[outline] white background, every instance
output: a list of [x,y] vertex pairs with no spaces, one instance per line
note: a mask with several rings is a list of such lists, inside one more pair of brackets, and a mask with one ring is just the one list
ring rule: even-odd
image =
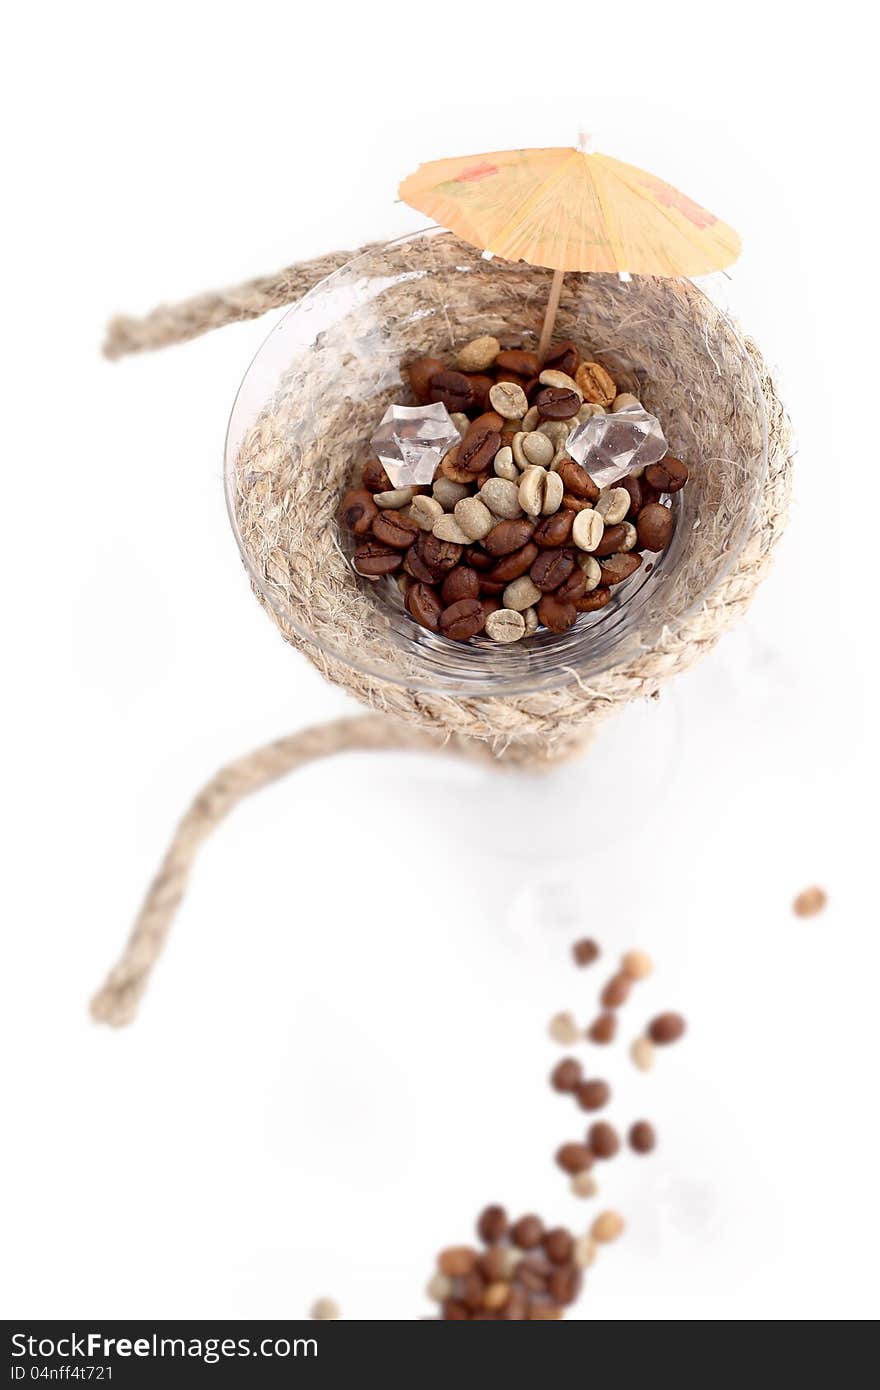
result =
[[[853,1319],[876,1315],[878,951],[873,833],[877,775],[867,683],[876,671],[876,594],[866,572],[877,529],[876,318],[870,221],[876,73],[862,6],[647,4],[607,7],[190,5],[155,3],[145,9],[99,4],[17,7],[0,95],[6,140],[3,285],[5,745],[3,763],[3,1312],[10,1316],[302,1316],[315,1294],[333,1293],[351,1318],[410,1319],[428,1310],[422,1290],[437,1248],[468,1238],[474,1213],[490,1198],[581,1226],[598,1207],[571,1199],[549,1156],[581,1119],[544,1081],[556,1053],[544,1026],[560,1006],[589,1019],[602,974],[578,975],[567,962],[568,943],[583,930],[600,936],[608,959],[634,943],[651,950],[659,969],[625,1012],[624,1042],[655,1009],[678,1006],[690,1018],[689,1038],[642,1078],[620,1048],[589,1060],[617,1081],[612,1119],[655,1118],[662,1141],[653,1159],[621,1158],[601,1173],[602,1201],[625,1211],[628,1235],[596,1265],[575,1316],[606,1319]],[[177,815],[218,764],[263,741],[355,707],[282,643],[251,597],[227,524],[221,486],[222,440],[233,393],[269,322],[238,326],[177,349],[110,367],[97,353],[105,318],[421,224],[394,201],[398,180],[424,158],[573,139],[584,127],[603,149],[664,175],[739,228],[746,248],[730,289],[736,311],[774,365],[799,435],[795,506],[776,567],[745,621],[700,668],[608,728],[591,756],[547,781],[507,781],[444,759],[353,756],[304,772],[237,811],[206,850],[137,1025],[117,1034],[89,1022],[86,1001],[116,953]],[[794,892],[816,880],[831,893],[827,914],[804,924],[789,912]]]

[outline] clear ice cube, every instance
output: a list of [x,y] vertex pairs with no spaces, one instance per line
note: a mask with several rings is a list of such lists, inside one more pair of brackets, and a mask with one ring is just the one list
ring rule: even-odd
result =
[[669,450],[658,420],[639,406],[631,406],[614,413],[597,415],[577,424],[566,441],[567,453],[585,468],[599,487],[609,487],[635,470],[659,461]]
[[394,487],[421,486],[431,483],[439,463],[452,446],[460,442],[461,437],[446,408],[442,403],[412,406],[390,405],[371,440],[372,446]]

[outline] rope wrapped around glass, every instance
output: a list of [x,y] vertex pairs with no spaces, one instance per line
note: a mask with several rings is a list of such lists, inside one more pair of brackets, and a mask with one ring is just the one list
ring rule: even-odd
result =
[[370,439],[388,404],[413,402],[404,366],[421,357],[449,358],[468,341],[486,334],[531,350],[537,345],[551,272],[485,258],[447,231],[433,229],[384,245],[372,245],[353,257],[331,255],[241,288],[110,325],[108,356],[164,345],[298,299],[264,343],[242,384],[230,420],[226,452],[226,485],[231,521],[255,594],[284,637],[327,677],[376,712],[305,731],[233,762],[203,790],[177,830],[122,956],[91,1005],[95,1018],[114,1025],[130,1022],[173,919],[199,844],[240,798],[314,758],[353,748],[451,749],[502,767],[545,767],[583,750],[599,723],[631,700],[656,695],[664,680],[696,662],[743,613],[769,565],[787,514],[792,452],[789,424],[760,353],[701,290],[688,280],[569,273],[562,290],[555,337],[574,340],[660,420],[671,453],[688,463],[688,486],[673,496],[674,536],[661,555],[612,590],[612,600],[562,633],[540,630],[525,642],[501,646],[484,637],[458,644],[412,621],[394,579],[364,579],[353,569],[351,539],[338,524],[340,499],[370,455]]

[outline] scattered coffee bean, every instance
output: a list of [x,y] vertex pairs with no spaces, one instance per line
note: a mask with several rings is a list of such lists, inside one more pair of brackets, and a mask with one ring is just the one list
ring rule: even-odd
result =
[[470,541],[477,541],[484,538],[497,522],[485,503],[475,496],[468,496],[456,503],[454,510],[454,518],[461,530]]
[[817,885],[804,890],[798,894],[793,903],[793,911],[798,917],[807,918],[817,915],[823,911],[827,904],[828,899],[826,891]]
[[542,548],[555,548],[565,545],[571,537],[572,526],[574,519],[574,513],[566,509],[557,511],[554,515],[548,516],[538,523],[533,534],[533,539],[536,545]]
[[445,371],[445,365],[440,359],[424,357],[410,364],[405,370],[410,382],[411,387],[418,402],[424,404],[429,402],[431,382],[434,376]]
[[609,587],[598,587],[587,593],[580,599],[576,601],[577,612],[590,612],[597,611],[610,602],[612,596]]
[[585,967],[591,964],[599,957],[600,951],[598,944],[592,938],[584,938],[574,943],[572,950],[575,962],[579,967]]
[[592,1172],[584,1171],[573,1176],[570,1186],[572,1192],[576,1197],[587,1198],[594,1196],[598,1190],[598,1185]]
[[456,367],[461,372],[482,372],[488,369],[493,363],[501,350],[498,339],[490,335],[483,335],[465,344],[458,352],[456,359]]
[[592,1166],[594,1159],[592,1152],[586,1144],[570,1142],[562,1145],[556,1152],[556,1161],[559,1167],[572,1176],[585,1172]]
[[465,546],[472,538],[463,531],[454,514],[445,513],[436,520],[432,529],[432,534],[442,541],[455,544],[461,547]]
[[520,1218],[511,1229],[511,1236],[514,1244],[523,1250],[531,1250],[540,1245],[544,1234],[544,1225],[536,1215],[529,1214]]
[[607,522],[600,542],[595,548],[594,554],[601,560],[619,552],[623,553],[626,548],[632,549],[626,546],[628,535],[625,524],[616,524],[608,526]]
[[631,1126],[628,1136],[630,1146],[636,1153],[643,1154],[651,1152],[656,1147],[656,1133],[653,1126],[648,1121],[638,1121]]
[[689,475],[687,467],[683,462],[667,454],[664,459],[657,463],[648,465],[645,470],[645,478],[649,485],[660,493],[673,493],[679,491],[686,484]]
[[597,1253],[596,1244],[590,1236],[585,1235],[578,1238],[575,1242],[573,1250],[573,1259],[578,1268],[583,1269],[589,1268],[595,1261]]
[[451,1295],[453,1288],[453,1282],[450,1277],[437,1271],[429,1281],[426,1291],[429,1298],[435,1302],[442,1303]]
[[609,1243],[614,1241],[622,1234],[624,1227],[624,1221],[620,1214],[612,1210],[608,1210],[599,1214],[593,1223],[590,1234],[595,1242],[602,1243]]
[[508,1227],[507,1216],[504,1207],[497,1205],[489,1205],[483,1211],[478,1219],[477,1228],[480,1238],[486,1243],[491,1245],[503,1239],[507,1233]]
[[584,467],[570,458],[563,458],[557,469],[558,475],[562,480],[566,492],[593,504],[600,498],[600,490]]
[[620,1141],[616,1131],[610,1124],[601,1121],[593,1124],[588,1133],[587,1140],[591,1151],[597,1159],[607,1160],[615,1156],[620,1149]]
[[340,508],[340,518],[343,524],[356,535],[364,535],[370,532],[372,524],[378,515],[378,510],[374,502],[372,494],[365,488],[349,490],[343,498]]
[[617,387],[611,376],[598,362],[583,362],[575,371],[575,380],[585,402],[610,406],[617,394]]
[[654,1045],[648,1036],[641,1036],[632,1043],[630,1050],[630,1055],[633,1062],[639,1070],[646,1072],[652,1068],[654,1063]]
[[494,364],[497,371],[501,373],[510,372],[525,378],[536,377],[540,370],[540,363],[536,354],[528,350],[518,349],[505,349],[498,354]]
[[559,588],[571,575],[575,568],[575,562],[571,552],[561,549],[545,549],[540,552],[529,570],[530,576],[536,588],[543,593],[551,593]]
[[556,598],[561,601],[576,603],[586,593],[586,576],[576,563],[568,579],[555,591]]
[[437,1267],[440,1272],[451,1278],[465,1277],[474,1270],[477,1258],[477,1252],[470,1247],[459,1246],[447,1248],[439,1253],[437,1260]]
[[616,1035],[617,1021],[613,1013],[606,1012],[599,1015],[591,1025],[587,1034],[588,1038],[595,1043],[602,1045],[610,1044]]
[[574,519],[572,530],[572,539],[577,547],[582,550],[588,552],[594,551],[600,543],[604,532],[604,520],[594,509],[588,508],[578,512]]
[[571,1258],[574,1242],[569,1232],[563,1228],[557,1227],[545,1232],[542,1243],[544,1251],[551,1263],[558,1265],[567,1263]]
[[520,420],[528,409],[528,401],[521,387],[514,382],[506,380],[496,383],[491,389],[489,395],[489,401],[493,410],[507,420]]
[[442,584],[440,596],[443,602],[443,606],[447,607],[462,599],[479,597],[479,578],[476,571],[465,565],[460,565],[449,571]]
[[544,361],[545,368],[550,368],[561,371],[570,376],[576,371],[579,360],[579,351],[576,344],[571,341],[566,341],[551,346]]
[[546,618],[541,614],[539,601],[543,598],[541,592],[535,585],[528,575],[523,575],[506,586],[503,595],[503,607],[520,611],[537,604],[540,620],[546,624]]
[[601,584],[605,586],[613,586],[621,583],[630,577],[640,568],[642,561],[640,555],[635,553],[622,554],[618,553],[609,557],[600,563],[600,572]]
[[623,410],[640,407],[640,402],[636,396],[628,392],[622,392],[616,396],[611,406],[611,413],[617,413]]
[[579,399],[579,403],[583,404],[583,398],[579,388],[573,378],[568,374],[557,369],[547,368],[540,373],[538,380],[541,386],[555,388],[559,390],[574,391]]
[[418,537],[420,528],[415,520],[399,511],[392,511],[384,513],[378,511],[372,523],[372,531],[377,541],[384,545],[400,550],[407,550]]
[[572,1014],[568,1012],[560,1012],[553,1016],[549,1025],[550,1036],[556,1041],[564,1045],[573,1045],[580,1036],[580,1031]]
[[493,468],[496,475],[506,480],[518,483],[520,471],[514,459],[512,448],[508,446],[500,447],[493,461]]
[[384,467],[378,459],[371,459],[364,465],[362,476],[362,486],[372,493],[390,491],[392,486]]
[[457,462],[457,467],[468,474],[477,475],[489,468],[501,447],[501,437],[499,432],[485,425],[473,424],[459,447]]
[[448,411],[466,412],[474,405],[474,394],[472,385],[468,378],[460,372],[442,369],[431,377],[428,393],[429,401],[445,405]]
[[600,1002],[603,1008],[610,1009],[616,1008],[625,1003],[629,995],[631,987],[631,982],[624,973],[619,973],[611,978],[604,988],[600,996]]
[[581,404],[581,399],[576,389],[552,386],[545,386],[537,393],[534,403],[543,419],[557,421],[567,420],[576,415]]
[[605,1106],[610,1099],[610,1088],[606,1082],[600,1079],[593,1079],[580,1082],[574,1089],[574,1093],[581,1108],[586,1111],[594,1111]]
[[686,1026],[684,1018],[679,1014],[672,1012],[666,1012],[654,1018],[648,1028],[648,1035],[655,1044],[665,1045],[673,1043],[681,1038],[685,1031]]
[[571,628],[577,620],[577,610],[572,602],[558,598],[555,594],[550,593],[542,595],[537,605],[539,621],[551,631],[561,633]]
[[459,600],[443,610],[440,615],[439,622],[440,632],[449,639],[465,642],[483,630],[485,619],[483,608],[479,600],[471,598]]
[[433,487],[433,497],[445,511],[452,511],[458,501],[469,495],[468,485],[455,482],[442,475],[436,478]]
[[651,551],[661,551],[669,544],[674,528],[674,520],[671,510],[659,503],[653,502],[644,506],[638,514],[636,524],[639,544],[645,549]]
[[606,526],[613,526],[623,521],[629,509],[630,499],[628,491],[624,487],[616,486],[609,489],[603,489],[594,505],[597,512],[602,516]]
[[522,474],[518,487],[518,506],[529,516],[550,515],[559,509],[562,503],[563,491],[563,484],[558,474],[550,472],[543,468],[529,465]]
[[410,515],[421,530],[431,531],[435,522],[443,513],[443,508],[440,502],[433,497],[425,495],[419,495],[414,498],[410,508]]
[[501,608],[493,613],[486,621],[485,629],[491,640],[504,644],[516,642],[522,639],[525,634],[525,621],[521,613],[511,609]]
[[413,501],[417,490],[413,487],[406,487],[380,493],[373,493],[373,501],[379,509],[395,511],[407,506]]
[[515,519],[522,516],[522,509],[519,500],[519,483],[498,477],[492,477],[480,489],[479,498],[495,517],[507,520]]
[[521,435],[521,452],[525,461],[524,466],[533,465],[548,468],[552,462],[555,452],[553,445],[547,436],[537,431]]
[[575,1058],[565,1058],[558,1063],[551,1074],[551,1084],[558,1092],[572,1092],[580,1083],[583,1077],[581,1064]]
[[408,591],[406,597],[406,607],[411,616],[420,624],[434,631],[438,630],[441,611],[443,607],[435,591],[431,585],[419,582],[414,582]]
[[357,546],[354,553],[353,564],[358,573],[367,577],[377,577],[392,573],[398,569],[402,563],[403,558],[399,550],[374,540],[369,540]]
[[642,950],[635,949],[627,952],[621,957],[621,968],[625,976],[634,981],[641,980],[648,977],[653,971],[653,962],[650,956]]

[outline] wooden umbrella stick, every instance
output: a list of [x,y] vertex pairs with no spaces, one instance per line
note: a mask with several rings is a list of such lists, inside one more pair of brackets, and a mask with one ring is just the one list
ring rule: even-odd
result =
[[554,271],[551,287],[539,342],[538,353],[539,358],[543,360],[550,343],[556,319],[564,276],[564,271],[558,269]]

